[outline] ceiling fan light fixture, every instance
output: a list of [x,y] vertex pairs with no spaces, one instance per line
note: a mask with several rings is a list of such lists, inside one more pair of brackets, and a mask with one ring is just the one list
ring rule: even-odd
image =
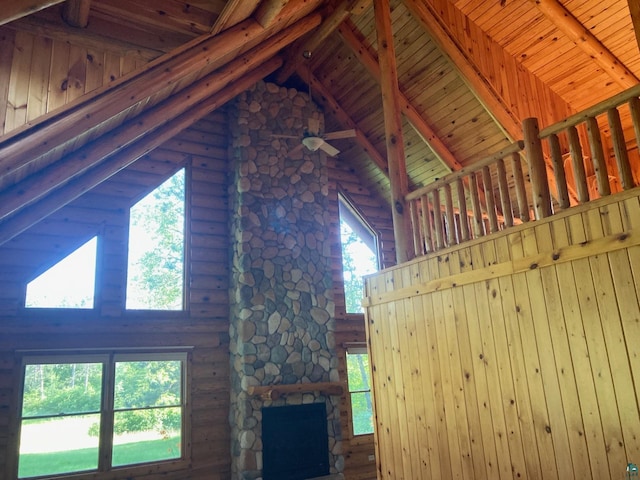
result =
[[324,140],[322,138],[315,136],[307,136],[309,137],[304,137],[302,140],[303,145],[310,150],[315,152],[319,149],[322,144]]

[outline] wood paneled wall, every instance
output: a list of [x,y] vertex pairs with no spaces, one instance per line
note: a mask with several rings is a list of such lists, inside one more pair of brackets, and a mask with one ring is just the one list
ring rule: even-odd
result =
[[566,211],[557,216],[399,266],[367,279],[367,317],[377,418],[377,436],[380,479],[410,479],[615,479],[625,478],[627,462],[640,463],[640,414],[638,404],[640,372],[640,189],[636,189]]
[[[15,455],[15,423],[20,374],[18,351],[28,349],[156,348],[170,346],[192,346],[190,377],[191,423],[191,462],[188,469],[152,473],[141,478],[185,479],[228,479],[230,475],[230,443],[228,417],[229,393],[228,277],[227,138],[225,113],[221,112],[208,116],[98,187],[0,248],[0,416],[0,477],[4,478],[9,458]],[[184,312],[124,312],[128,213],[130,206],[182,166],[188,166],[187,234],[189,243],[187,269],[188,310]],[[99,275],[98,307],[94,311],[52,310],[25,310],[21,308],[26,283],[97,233],[103,240],[104,260]],[[123,469],[116,478],[127,478],[129,474]]]
[[65,41],[52,39],[3,26],[0,31],[0,135],[7,133],[42,115],[66,104],[85,94],[130,72],[146,63],[148,59],[132,55],[120,55],[111,51],[102,51],[73,44]]

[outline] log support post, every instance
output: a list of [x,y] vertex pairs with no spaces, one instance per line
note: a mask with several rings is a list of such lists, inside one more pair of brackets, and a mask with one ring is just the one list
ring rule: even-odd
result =
[[542,148],[542,144],[539,135],[538,119],[529,117],[523,121],[523,130],[526,156],[529,167],[530,177],[532,185],[532,189],[535,215],[537,220],[551,215],[551,199],[545,161]]
[[381,77],[381,85],[389,174],[391,193],[392,212],[397,262],[402,263],[410,259],[409,243],[412,236],[410,232],[410,217],[405,198],[408,192],[408,182],[404,149],[401,118],[398,97],[398,84],[396,63],[391,22],[391,13],[389,0],[378,0],[374,2],[374,7]]

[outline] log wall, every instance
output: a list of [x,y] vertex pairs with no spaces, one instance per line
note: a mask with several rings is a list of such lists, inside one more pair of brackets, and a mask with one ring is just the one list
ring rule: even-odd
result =
[[640,320],[640,192],[638,188],[562,212],[551,218],[412,261],[367,279],[367,318],[376,408],[379,479],[442,479],[463,478],[486,479],[608,479],[624,478],[627,462],[640,462],[640,413],[638,407]]
[[[229,387],[228,286],[229,239],[228,230],[226,115],[221,111],[205,118],[79,199],[0,247],[0,472],[5,472],[15,446],[15,417],[20,373],[17,351],[25,349],[157,347],[172,345],[193,345],[191,386],[192,404],[192,463],[188,471],[158,472],[145,477],[151,480],[158,478],[229,479],[230,475],[229,458],[230,432],[228,422]],[[187,232],[188,252],[188,312],[128,312],[124,310],[128,213],[129,207],[178,169],[189,164],[187,179],[189,196]],[[390,212],[361,184],[358,175],[343,162],[328,158],[332,246],[332,271],[336,309],[336,345],[341,379],[346,383],[345,344],[365,341],[363,315],[346,315],[342,290],[342,264],[339,233],[337,191],[345,192],[380,234],[383,266],[391,266],[396,262]],[[26,284],[97,233],[102,236],[105,260],[98,274],[101,285],[96,311],[45,310],[29,311],[22,309]],[[353,437],[348,393],[340,400],[346,480],[372,480],[376,477],[372,436]]]
[[[0,248],[0,408],[0,477],[5,478],[7,463],[15,458],[15,434],[20,375],[19,350],[32,349],[159,348],[169,346],[192,346],[190,363],[191,436],[190,440],[191,462],[185,469],[170,465],[166,470],[135,477],[149,479],[228,479],[230,475],[230,442],[228,418],[229,391],[228,273],[227,142],[225,113],[211,114],[117,175]],[[185,312],[137,312],[124,310],[128,213],[130,206],[183,166],[187,166],[187,229],[188,248],[187,277],[188,306]],[[96,310],[84,311],[61,309],[21,309],[26,283],[97,233],[103,238],[104,262],[98,274],[99,290]],[[127,478],[131,475],[123,468],[115,478]]]

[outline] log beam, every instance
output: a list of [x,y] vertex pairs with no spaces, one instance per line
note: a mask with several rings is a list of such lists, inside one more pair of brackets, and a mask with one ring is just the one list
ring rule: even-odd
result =
[[231,0],[227,1],[223,10],[212,27],[210,33],[214,35],[223,31],[245,20],[250,17],[260,3],[260,0]]
[[265,28],[267,28],[275,22],[289,2],[289,0],[263,0],[260,4],[254,16],[257,22]]
[[0,11],[0,25],[3,25],[41,10],[63,2],[65,0],[12,0],[4,2]]
[[364,8],[363,3],[369,3],[370,0],[366,2],[353,0],[342,0],[337,6],[327,17],[311,36],[293,49],[293,53],[289,57],[284,66],[278,74],[276,80],[280,84],[284,83],[298,67],[302,64],[303,56],[303,52],[308,51],[313,53],[325,39],[339,27],[350,15],[353,10],[359,11]]
[[387,162],[383,155],[379,153],[375,146],[371,143],[363,132],[356,123],[340,105],[329,89],[324,86],[316,77],[305,68],[298,68],[296,72],[312,89],[317,94],[322,98],[313,98],[324,107],[325,111],[330,112],[345,129],[353,129],[355,132],[355,140],[381,171],[388,177],[388,171]]
[[[409,121],[413,128],[434,153],[446,166],[455,171],[461,169],[462,166],[438,136],[433,129],[415,108],[407,97],[400,90],[398,93],[399,103],[403,113]],[[377,59],[361,41],[356,34],[356,28],[354,24],[347,20],[338,27],[338,32],[346,45],[351,48],[354,54],[361,62],[379,84],[381,77],[380,67]]]
[[[278,30],[265,30],[253,20],[248,20],[214,37],[208,35],[202,40],[196,40],[180,55],[172,52],[145,67],[139,74],[127,77],[104,88],[97,90],[95,94],[82,97],[79,101],[45,116],[30,128],[19,129],[6,136],[4,141],[0,141],[0,177],[24,167],[40,156],[135,106],[167,88],[174,88],[182,78],[195,73],[214,70],[224,65],[241,50],[265,41]],[[321,19],[319,15],[311,14],[286,29],[281,48],[289,44],[318,25]]]
[[410,241],[411,237],[410,228],[410,213],[405,198],[408,192],[408,181],[402,129],[402,121],[399,107],[397,71],[391,19],[391,12],[389,0],[375,0],[374,9],[381,76],[380,82],[382,97],[386,143],[392,204],[392,217],[393,221],[397,263],[404,263],[410,259]]
[[556,0],[530,0],[546,18],[569,38],[618,84],[625,89],[637,85],[640,80],[619,60],[583,25],[561,4]]
[[[274,57],[248,73],[241,75],[238,79],[219,91],[196,103],[193,107],[184,109],[184,112],[153,131],[149,130],[134,142],[125,148],[119,150],[115,147],[122,141],[121,135],[112,135],[98,139],[94,145],[84,147],[82,154],[90,157],[100,151],[112,152],[104,157],[98,159],[99,165],[77,176],[60,188],[20,211],[18,214],[0,222],[0,245],[5,243],[106,180],[121,170],[161,145],[208,114],[220,107],[271,73],[281,65],[281,59]],[[169,115],[167,104],[162,104],[143,116],[154,121]],[[134,128],[140,120],[136,118],[119,128],[123,136],[129,128]],[[207,79],[202,79],[193,87],[204,91],[208,88]]]
[[433,40],[436,45],[450,60],[459,73],[461,77],[487,112],[503,130],[511,142],[522,138],[522,129],[519,118],[505,103],[470,57],[466,53],[455,41],[447,30],[438,14],[429,3],[418,0],[403,0],[404,4],[414,17]]
[[65,22],[71,26],[78,28],[85,28],[88,26],[91,0],[67,0],[64,5],[62,15]]

